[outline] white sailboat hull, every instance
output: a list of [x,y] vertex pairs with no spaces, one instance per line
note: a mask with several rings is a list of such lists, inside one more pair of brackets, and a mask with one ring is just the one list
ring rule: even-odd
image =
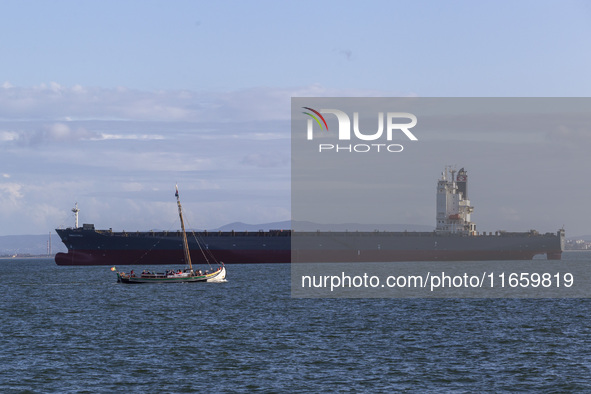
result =
[[226,270],[225,266],[222,266],[221,270],[216,273],[217,274],[211,277],[206,280],[207,282],[211,282],[215,283],[224,282],[226,281]]

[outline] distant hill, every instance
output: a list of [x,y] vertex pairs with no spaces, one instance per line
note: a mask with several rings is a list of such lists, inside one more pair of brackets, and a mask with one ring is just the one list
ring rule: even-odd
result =
[[[433,231],[435,227],[424,225],[398,224],[364,224],[352,223],[330,224],[322,224],[306,221],[294,222],[294,227],[301,231],[330,231],[328,230],[337,231],[402,231]],[[238,231],[262,231],[286,229],[292,228],[291,221],[276,222],[260,224],[248,224],[240,222],[236,222],[228,224],[212,231],[229,231],[233,230]]]
[[[48,253],[48,246],[49,234],[43,235],[22,235],[0,236],[0,256],[15,255],[42,255]],[[52,254],[59,252],[67,252],[67,249],[57,234],[51,233],[51,240]]]
[[587,242],[591,242],[591,235],[583,235],[579,236],[567,237],[567,240],[583,240]]
[[283,230],[290,229],[291,225],[291,221],[287,221],[273,222],[269,223],[257,224],[248,224],[240,222],[234,222],[220,227],[210,231],[229,231],[233,230],[238,231],[257,231],[261,230],[265,231],[274,230]]

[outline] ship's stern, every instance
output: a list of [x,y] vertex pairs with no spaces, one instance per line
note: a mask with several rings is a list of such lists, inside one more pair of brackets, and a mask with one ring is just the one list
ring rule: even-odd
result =
[[565,229],[561,229],[557,231],[558,245],[558,246],[557,250],[552,251],[548,251],[546,254],[547,260],[561,260],[561,255],[565,248]]

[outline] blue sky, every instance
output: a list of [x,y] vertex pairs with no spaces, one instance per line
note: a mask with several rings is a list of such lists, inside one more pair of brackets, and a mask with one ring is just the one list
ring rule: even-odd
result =
[[21,1],[3,2],[2,44],[4,77],[17,86],[33,86],[54,81],[66,86],[78,85],[107,88],[123,87],[142,90],[183,89],[202,91],[225,91],[261,87],[299,88],[314,83],[337,89],[373,89],[388,92],[416,92],[423,95],[456,96],[554,95],[559,96],[587,95],[591,82],[581,78],[588,69],[590,57],[584,46],[591,31],[591,6],[582,1],[453,1],[449,2],[429,1],[303,1],[293,2],[259,1],[250,2],[236,1],[207,2],[203,1],[58,1]]
[[[2,3],[0,86],[0,234],[41,234],[61,225],[72,225],[70,209],[77,200],[82,210],[81,220],[105,228],[132,230],[175,227],[174,182],[178,182],[192,226],[213,228],[235,221],[258,223],[290,219],[290,97],[295,96],[521,96],[588,97],[591,91],[590,67],[591,7],[585,2],[530,1],[450,2],[428,1],[311,2],[87,1],[7,1]],[[581,221],[565,218],[567,229],[579,234],[590,232]],[[432,163],[434,179],[447,163]],[[474,218],[484,227],[495,215]],[[433,224],[427,215],[414,218],[424,224]],[[522,220],[536,225],[535,213]],[[585,176],[579,159],[576,177]],[[433,178],[416,180],[431,186]],[[434,211],[434,206],[415,208]]]

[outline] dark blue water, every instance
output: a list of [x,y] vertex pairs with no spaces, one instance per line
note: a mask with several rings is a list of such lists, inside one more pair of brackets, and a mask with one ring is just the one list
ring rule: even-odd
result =
[[158,392],[249,391],[284,392],[430,390],[463,392],[517,390],[538,392],[591,391],[591,301],[586,299],[418,299],[291,299],[290,294],[290,265],[229,266],[228,283],[215,284],[119,285],[109,267],[57,267],[51,259],[39,260],[0,260],[0,392]]

